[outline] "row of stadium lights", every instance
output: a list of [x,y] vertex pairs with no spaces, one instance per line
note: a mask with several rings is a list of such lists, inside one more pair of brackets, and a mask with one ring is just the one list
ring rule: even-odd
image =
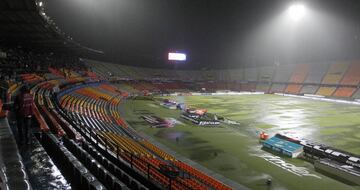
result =
[[[37,5],[40,9],[40,14],[45,17],[46,20],[47,18],[48,22],[50,21],[53,25],[54,24],[52,20],[47,16],[44,10],[44,3],[42,1],[38,1],[37,4]],[[54,25],[56,29],[60,33],[70,40],[73,40],[73,38],[69,36],[65,36],[67,35],[59,29],[56,25]],[[66,44],[66,42],[63,43]]]

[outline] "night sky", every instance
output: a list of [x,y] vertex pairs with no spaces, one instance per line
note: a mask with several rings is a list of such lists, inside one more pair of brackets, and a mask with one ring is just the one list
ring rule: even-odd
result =
[[296,1],[274,0],[50,0],[45,3],[45,11],[65,33],[73,37],[75,41],[91,48],[102,50],[106,53],[106,59],[112,62],[131,65],[151,67],[175,67],[167,62],[167,52],[171,50],[183,51],[188,54],[189,61],[177,67],[184,68],[230,68],[271,64],[277,63],[310,63],[343,60],[358,58],[360,47],[360,0],[323,0],[301,1],[306,6],[308,14],[300,23],[290,23],[284,16],[288,7]]

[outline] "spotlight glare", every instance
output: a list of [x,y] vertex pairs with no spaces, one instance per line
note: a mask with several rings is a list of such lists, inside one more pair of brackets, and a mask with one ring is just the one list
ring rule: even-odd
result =
[[295,4],[291,6],[290,6],[287,12],[288,15],[290,19],[295,20],[293,21],[297,21],[299,20],[305,16],[306,10],[305,6],[301,4]]

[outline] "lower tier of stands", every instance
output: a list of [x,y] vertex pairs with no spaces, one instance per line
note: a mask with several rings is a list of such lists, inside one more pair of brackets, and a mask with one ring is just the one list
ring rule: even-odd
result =
[[295,94],[299,94],[302,87],[302,85],[294,84],[290,84],[290,86],[289,84],[285,90],[285,93]]
[[[135,131],[123,121],[117,110],[116,106],[120,106],[119,101],[115,99],[121,95],[120,90],[115,90],[110,86],[98,85],[94,84],[93,86],[74,87],[74,90],[69,90],[65,93],[61,93],[58,98],[61,108],[61,112],[64,116],[69,118],[78,131],[83,136],[86,134],[91,137],[89,140],[96,138],[96,144],[101,144],[106,151],[111,151],[116,158],[123,160],[124,164],[128,164],[137,171],[139,175],[148,176],[149,181],[162,188],[181,189],[231,189],[231,188],[212,178],[192,167],[182,163],[181,167],[177,167],[177,159],[141,138]],[[178,176],[170,180],[170,176],[162,172],[163,166],[178,173]],[[120,118],[121,122],[117,122]],[[141,83],[142,86],[146,83]],[[100,176],[99,180],[102,182]]]
[[319,88],[319,86],[317,85],[304,85],[301,90],[300,93],[303,94],[316,94],[316,93]]
[[356,90],[356,88],[346,87],[339,87],[335,92],[333,95],[335,97],[351,97],[354,93]]
[[353,98],[358,99],[360,99],[360,89],[359,89],[354,93]]
[[272,84],[270,91],[270,93],[283,93],[286,87],[286,84]]
[[336,89],[336,87],[320,87],[316,94],[318,95],[327,96],[332,96],[333,92],[334,93]]
[[270,85],[268,84],[261,84],[261,83],[256,86],[256,91],[264,92],[267,93],[269,91],[270,87]]

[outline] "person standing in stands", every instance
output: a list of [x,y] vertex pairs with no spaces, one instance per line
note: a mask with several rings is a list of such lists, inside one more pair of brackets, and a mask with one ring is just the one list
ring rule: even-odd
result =
[[24,138],[26,144],[30,143],[29,140],[29,130],[31,126],[31,122],[33,115],[34,103],[33,96],[34,95],[30,94],[30,90],[25,86],[23,86],[20,93],[16,98],[14,103],[15,105],[17,124],[19,140],[19,143],[22,144]]

